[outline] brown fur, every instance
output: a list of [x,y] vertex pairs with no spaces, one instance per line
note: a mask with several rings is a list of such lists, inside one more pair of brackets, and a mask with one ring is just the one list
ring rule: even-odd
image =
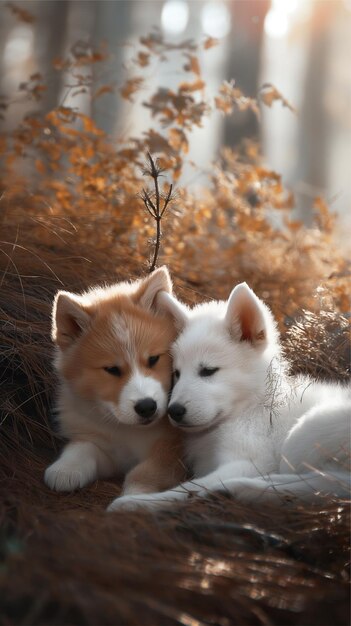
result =
[[150,451],[149,457],[143,462],[139,464],[128,473],[124,482],[123,493],[150,493],[154,491],[162,491],[167,489],[170,485],[176,485],[185,479],[187,472],[182,460],[183,454],[183,439],[180,433],[176,433],[170,426],[171,431],[168,437],[164,436],[155,442]]
[[[94,288],[81,295],[59,292],[54,303],[52,336],[58,347],[56,366],[62,379],[62,388],[59,397],[59,430],[70,442],[58,460],[45,474],[46,483],[56,490],[74,489],[91,481],[93,476],[103,478],[126,471],[136,463],[136,469],[128,478],[123,491],[132,493],[151,491],[174,486],[185,474],[181,471],[181,436],[172,429],[162,411],[166,410],[167,396],[171,386],[172,365],[169,351],[176,334],[173,318],[158,312],[156,298],[160,291],[171,290],[171,283],[166,268],[160,268],[151,275],[133,283],[118,283],[110,287]],[[146,425],[135,409],[136,400],[148,396],[147,390],[160,399],[154,421]],[[162,445],[170,452],[168,458],[159,452]],[[105,369],[118,367],[117,376]],[[157,363],[149,364],[150,356],[157,356]],[[133,383],[135,374],[142,382]],[[152,379],[157,383],[149,384]]]
[[[91,329],[84,335],[74,351],[66,355],[62,364],[62,373],[66,379],[70,381],[81,395],[88,398],[92,398],[98,389],[99,397],[111,402],[120,392],[131,372],[128,356],[122,346],[116,347],[116,337],[113,331],[111,317],[117,314],[123,313],[124,317],[128,319],[128,326],[135,343],[138,347],[137,362],[142,371],[160,380],[165,390],[170,388],[172,371],[169,350],[170,346],[176,335],[171,318],[156,318],[132,305],[126,298],[119,298],[110,302],[102,303],[94,318],[94,323]],[[102,368],[119,365],[122,372],[121,378],[113,377],[107,374]],[[152,369],[147,367],[147,356],[160,354],[160,359]]]

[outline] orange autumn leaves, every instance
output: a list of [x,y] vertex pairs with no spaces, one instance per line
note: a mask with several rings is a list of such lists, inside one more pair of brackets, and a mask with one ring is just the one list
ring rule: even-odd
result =
[[[272,85],[264,85],[256,98],[248,98],[233,82],[224,82],[216,95],[208,95],[198,54],[210,49],[217,42],[208,39],[198,45],[189,40],[173,46],[167,43],[160,32],[156,31],[142,39],[129,65],[136,71],[128,75],[123,85],[101,85],[95,92],[89,78],[79,68],[102,62],[108,52],[77,42],[66,59],[55,59],[56,70],[74,75],[74,90],[90,89],[92,99],[103,98],[105,94],[117,89],[128,105],[141,93],[143,106],[150,111],[151,124],[138,136],[125,136],[117,142],[98,128],[90,116],[75,108],[62,105],[45,115],[27,115],[9,136],[0,136],[3,153],[2,202],[16,207],[11,217],[24,211],[33,217],[33,230],[38,218],[56,226],[39,232],[44,244],[51,245],[57,236],[65,238],[67,229],[96,249],[108,250],[111,256],[125,248],[144,267],[150,256],[155,235],[154,225],[139,196],[145,183],[142,172],[147,152],[158,157],[161,167],[167,169],[160,181],[160,192],[166,194],[170,183],[178,182],[187,161],[192,130],[201,127],[207,116],[219,113],[226,115],[249,109],[259,114],[259,100],[269,107],[277,100],[284,106],[292,107]],[[225,148],[213,165],[206,185],[194,192],[178,184],[176,202],[171,205],[162,223],[162,238],[159,261],[168,263],[172,271],[184,280],[185,296],[191,300],[197,292],[214,297],[226,297],[232,284],[244,279],[271,303],[280,322],[300,308],[313,310],[319,305],[314,292],[321,284],[334,293],[334,306],[343,312],[347,307],[347,267],[335,244],[333,218],[322,199],[316,201],[314,221],[310,229],[290,217],[295,198],[284,187],[279,174],[261,166],[258,145],[247,142],[240,152]],[[180,82],[177,88],[156,86],[154,93],[148,94],[145,89],[145,71],[152,72],[154,64],[161,64],[170,54],[176,54],[180,64]],[[36,87],[44,84],[40,75],[31,76],[24,91],[28,97],[40,101],[40,91]],[[194,164],[194,174],[200,173]]]

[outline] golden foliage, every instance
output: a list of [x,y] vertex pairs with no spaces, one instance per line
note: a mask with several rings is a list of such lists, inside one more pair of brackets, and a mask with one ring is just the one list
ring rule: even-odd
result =
[[[59,106],[45,116],[27,115],[10,136],[0,136],[3,153],[3,200],[15,207],[22,206],[33,219],[32,229],[36,229],[37,219],[63,219],[79,230],[80,243],[84,245],[85,237],[98,250],[108,249],[111,256],[121,249],[128,248],[135,261],[142,267],[152,247],[154,227],[139,196],[143,186],[142,171],[147,152],[159,158],[160,166],[167,169],[164,191],[181,176],[188,152],[192,128],[202,125],[205,116],[250,109],[259,114],[257,99],[247,97],[231,82],[223,82],[212,107],[202,78],[198,52],[201,47],[188,40],[176,45],[168,45],[159,31],[141,39],[134,61],[138,67],[146,68],[153,59],[162,60],[174,52],[185,58],[184,71],[196,77],[182,82],[176,89],[160,87],[146,98],[144,104],[151,112],[154,124],[139,137],[125,138],[116,144],[98,128],[90,117],[71,107]],[[316,198],[314,221],[309,228],[290,217],[295,198],[283,186],[279,174],[261,166],[257,146],[247,143],[245,151],[240,154],[226,148],[212,169],[209,184],[195,194],[187,188],[177,187],[177,203],[171,207],[163,228],[160,262],[166,262],[187,288],[182,295],[189,300],[197,299],[192,288],[204,295],[225,297],[235,281],[246,280],[270,303],[281,322],[301,308],[315,310],[319,307],[315,291],[321,284],[334,293],[334,306],[343,313],[348,307],[346,262],[337,249],[334,238],[334,218],[323,200]],[[56,69],[69,72],[77,78],[77,66],[101,61],[107,55],[79,41],[71,50],[67,61],[55,62]],[[129,76],[119,92],[129,101],[147,81],[145,77]],[[38,98],[43,86],[41,74],[33,74],[23,88],[29,98]],[[258,96],[269,106],[277,99],[292,108],[273,86],[265,84]],[[104,84],[92,97],[102,97],[113,88]],[[49,246],[53,233],[49,229],[39,237]],[[206,41],[201,48],[210,48],[216,42]],[[78,78],[75,87],[82,86]]]
[[259,115],[259,108],[256,99],[244,96],[240,89],[234,86],[235,85],[234,81],[224,81],[220,87],[219,94],[215,99],[215,107],[226,114],[231,114],[235,109],[242,111],[250,109],[257,115]]

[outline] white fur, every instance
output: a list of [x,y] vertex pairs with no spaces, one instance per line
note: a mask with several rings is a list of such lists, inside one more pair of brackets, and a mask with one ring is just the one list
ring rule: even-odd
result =
[[[173,348],[174,369],[180,371],[180,376],[173,389],[170,404],[180,403],[187,409],[182,426],[187,434],[187,460],[193,469],[194,479],[164,493],[121,497],[114,508],[127,509],[142,507],[154,510],[167,507],[178,500],[184,500],[196,494],[203,497],[215,490],[224,490],[244,501],[258,500],[285,503],[302,499],[312,500],[329,495],[345,498],[349,496],[350,430],[351,401],[349,388],[340,385],[315,382],[305,376],[289,377],[286,371],[286,365],[282,357],[274,318],[269,310],[246,285],[242,284],[234,289],[227,302],[212,302],[199,305],[190,311],[181,307],[178,314],[173,298],[168,310],[177,317],[179,326],[184,328]],[[213,376],[201,377],[199,373],[202,367],[220,368]],[[168,296],[162,300],[167,305]]]
[[101,476],[110,474],[110,468],[112,464],[103,452],[92,442],[83,441],[79,442],[69,443],[64,449],[58,460],[48,467],[45,473],[45,482],[51,488],[58,491],[68,491],[83,487],[88,483],[93,481],[98,474]]
[[155,400],[157,405],[156,419],[166,414],[167,406],[167,394],[159,381],[150,376],[146,376],[135,367],[130,378],[123,389],[118,400],[118,403],[111,408],[119,421],[125,424],[136,424],[138,417],[134,409],[134,405],[140,400],[146,397]]
[[[159,422],[146,426],[137,426],[132,409],[123,416],[127,423],[123,423],[116,414],[116,405],[109,406],[105,403],[97,402],[93,405],[76,394],[64,383],[60,392],[59,406],[61,431],[71,441],[64,449],[58,460],[47,468],[44,475],[45,483],[52,489],[59,491],[70,491],[85,486],[98,478],[101,479],[128,472],[136,463],[146,458],[152,445],[161,436],[163,425]],[[162,399],[162,406],[166,407],[167,395],[160,385],[163,394]],[[154,391],[155,385],[151,385],[150,390]],[[160,416],[164,414],[158,408]],[[144,397],[141,393],[140,398]]]

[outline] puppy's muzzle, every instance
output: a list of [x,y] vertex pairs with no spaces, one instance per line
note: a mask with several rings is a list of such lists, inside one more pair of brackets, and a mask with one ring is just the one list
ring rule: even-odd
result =
[[146,424],[151,422],[156,413],[157,409],[157,405],[156,401],[151,398],[147,397],[140,400],[134,405],[134,409],[141,419],[141,423]]
[[181,424],[186,414],[186,410],[185,406],[180,404],[181,403],[172,403],[168,408],[168,412],[170,419],[178,424]]

